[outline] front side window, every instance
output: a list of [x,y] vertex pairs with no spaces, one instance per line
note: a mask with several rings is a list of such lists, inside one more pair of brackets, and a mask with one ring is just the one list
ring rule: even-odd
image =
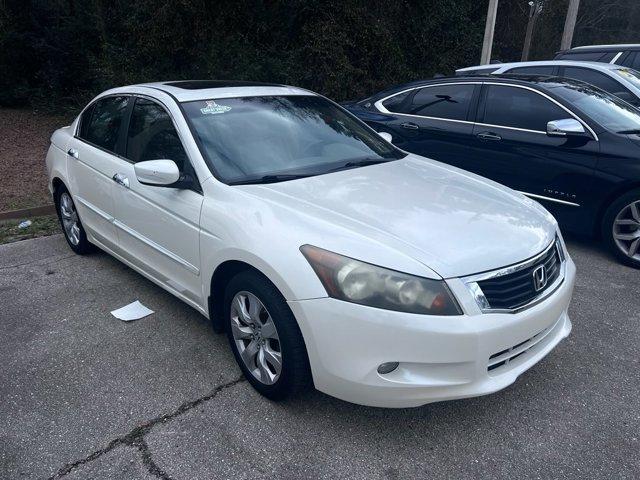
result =
[[115,153],[121,127],[130,99],[128,96],[114,96],[104,98],[97,101],[90,109],[91,115],[87,123],[84,115],[82,121],[79,137],[99,147]]
[[326,99],[316,96],[293,96],[265,96],[215,99],[186,102],[182,104],[185,114],[204,157],[222,181],[228,183],[241,183],[279,181],[287,176],[307,176],[318,175],[344,168],[356,168],[365,164],[383,162],[403,157],[403,153],[385,141],[359,121]]
[[563,76],[565,77],[574,79],[588,83],[608,92],[614,94],[627,90],[621,84],[612,78],[601,72],[584,68],[568,67],[564,68]]
[[566,84],[553,89],[554,93],[558,95],[584,113],[599,123],[608,130],[619,133],[640,131],[640,115],[638,110],[632,106],[614,96],[603,91],[591,88],[587,86]]
[[183,171],[187,156],[176,130],[169,115],[162,106],[150,100],[138,98],[133,108],[127,138],[126,157],[134,163],[142,161],[164,159],[174,160],[181,172]]
[[444,85],[420,88],[400,94],[385,101],[382,105],[391,112],[437,118],[459,120],[466,120],[475,86],[470,84],[462,85]]
[[483,123],[487,124],[545,132],[548,121],[567,118],[571,115],[557,105],[541,95],[526,89],[508,86],[489,85],[488,87],[485,104]]

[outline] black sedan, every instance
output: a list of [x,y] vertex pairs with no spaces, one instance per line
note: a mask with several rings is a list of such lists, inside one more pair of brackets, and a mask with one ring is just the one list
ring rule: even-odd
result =
[[389,133],[395,145],[407,151],[439,160],[493,179],[543,203],[556,217],[565,230],[601,237],[622,261],[640,268],[640,110],[588,84],[555,77],[478,76],[461,78],[443,78],[399,85],[358,102],[349,102],[344,106],[379,132]]

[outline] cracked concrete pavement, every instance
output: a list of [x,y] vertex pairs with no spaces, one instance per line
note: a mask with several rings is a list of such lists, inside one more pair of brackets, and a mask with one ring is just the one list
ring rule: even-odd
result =
[[[213,334],[203,316],[104,253],[81,257],[71,254],[61,235],[0,246],[0,478],[128,479],[269,478],[506,478],[638,478],[640,474],[640,375],[637,346],[640,340],[640,301],[637,271],[618,264],[596,246],[576,239],[568,242],[579,272],[571,313],[575,330],[556,350],[506,390],[490,396],[428,405],[417,409],[383,410],[348,404],[314,391],[286,403],[272,403],[258,396],[242,378],[224,337]],[[137,299],[157,312],[149,317],[132,323],[119,322],[108,312]]]

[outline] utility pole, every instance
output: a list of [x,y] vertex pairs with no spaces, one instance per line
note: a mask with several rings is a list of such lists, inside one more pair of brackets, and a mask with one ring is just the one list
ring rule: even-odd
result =
[[491,60],[491,53],[496,19],[498,3],[498,0],[489,0],[483,43],[480,64],[489,64]]
[[528,60],[535,22],[542,11],[543,5],[543,0],[534,0],[529,2],[530,9],[529,16],[521,60],[523,62]]
[[572,40],[576,23],[580,0],[570,0],[567,12],[563,33],[560,48],[562,50],[571,49]]

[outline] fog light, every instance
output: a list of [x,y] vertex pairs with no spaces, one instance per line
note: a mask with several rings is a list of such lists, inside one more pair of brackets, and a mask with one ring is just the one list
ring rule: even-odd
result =
[[387,374],[393,371],[398,367],[399,363],[400,362],[385,362],[387,363],[382,363],[377,369],[378,373],[381,374]]

